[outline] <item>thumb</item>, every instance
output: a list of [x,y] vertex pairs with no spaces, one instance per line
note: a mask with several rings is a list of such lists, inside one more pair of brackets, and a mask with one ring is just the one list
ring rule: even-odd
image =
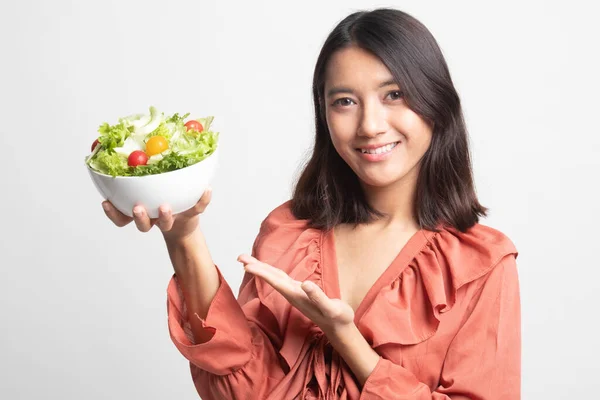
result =
[[204,192],[203,194],[196,204],[189,210],[191,213],[195,215],[204,213],[204,212],[210,203],[210,202],[212,198],[212,187],[209,186]]
[[304,281],[301,285],[301,287],[307,295],[310,300],[319,308],[323,315],[327,316],[331,316],[336,312],[332,307],[332,303],[330,299],[317,284],[311,281]]

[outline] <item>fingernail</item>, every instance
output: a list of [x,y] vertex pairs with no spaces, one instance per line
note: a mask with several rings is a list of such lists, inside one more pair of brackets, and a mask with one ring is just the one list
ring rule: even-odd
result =
[[138,217],[142,216],[143,212],[141,208],[136,207],[133,211],[134,215]]
[[110,207],[108,203],[107,202],[103,202],[102,204],[102,208],[103,206],[104,211],[108,212],[110,209]]

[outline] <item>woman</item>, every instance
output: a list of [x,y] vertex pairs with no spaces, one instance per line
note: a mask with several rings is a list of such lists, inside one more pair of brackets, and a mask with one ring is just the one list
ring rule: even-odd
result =
[[[296,186],[292,199],[272,211],[263,222],[251,254],[238,257],[246,271],[237,300],[211,259],[197,221],[212,197],[209,190],[194,208],[173,217],[165,204],[158,219],[150,221],[142,207],[134,210],[134,221],[141,232],[157,224],[163,233],[175,272],[168,289],[169,331],[176,346],[190,362],[193,380],[202,399],[518,399],[520,395],[520,308],[515,246],[504,234],[477,222],[487,211],[478,201],[474,190],[466,133],[460,102],[441,52],[428,30],[411,16],[396,10],[380,9],[370,12],[357,12],[344,19],[327,38],[316,64],[313,90],[315,107],[316,139],[313,153]],[[106,213],[120,227],[132,221],[104,202]]]

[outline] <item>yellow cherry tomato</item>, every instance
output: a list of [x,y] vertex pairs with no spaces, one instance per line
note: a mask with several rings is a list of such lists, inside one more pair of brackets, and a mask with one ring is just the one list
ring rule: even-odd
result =
[[147,142],[146,145],[146,153],[149,157],[160,153],[168,149],[168,142],[166,138],[162,136],[159,135],[151,137]]

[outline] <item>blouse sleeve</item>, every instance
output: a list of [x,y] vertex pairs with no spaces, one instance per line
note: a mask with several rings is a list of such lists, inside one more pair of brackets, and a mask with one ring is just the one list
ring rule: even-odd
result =
[[[181,290],[174,275],[168,287],[168,325],[171,338],[177,348],[189,362],[194,383],[199,394],[205,400],[231,398],[247,398],[250,392],[253,398],[264,398],[284,375],[273,342],[278,336],[278,327],[274,317],[265,313],[257,296],[253,278],[249,274],[245,274],[240,291],[245,293],[237,301],[230,287],[218,270],[220,286],[210,305],[206,319],[201,319],[202,326],[213,335],[211,339],[201,344],[194,343]],[[258,238],[252,250],[254,255]]]
[[505,257],[492,271],[478,294],[472,301],[468,316],[456,335],[448,349],[440,379],[440,386],[433,391],[426,385],[418,381],[414,374],[404,368],[385,359],[381,358],[362,388],[360,400],[383,399],[412,399],[419,400],[432,399],[436,400],[449,399],[515,400],[520,398],[520,373],[521,351],[520,322],[520,298],[518,277],[514,254]]

